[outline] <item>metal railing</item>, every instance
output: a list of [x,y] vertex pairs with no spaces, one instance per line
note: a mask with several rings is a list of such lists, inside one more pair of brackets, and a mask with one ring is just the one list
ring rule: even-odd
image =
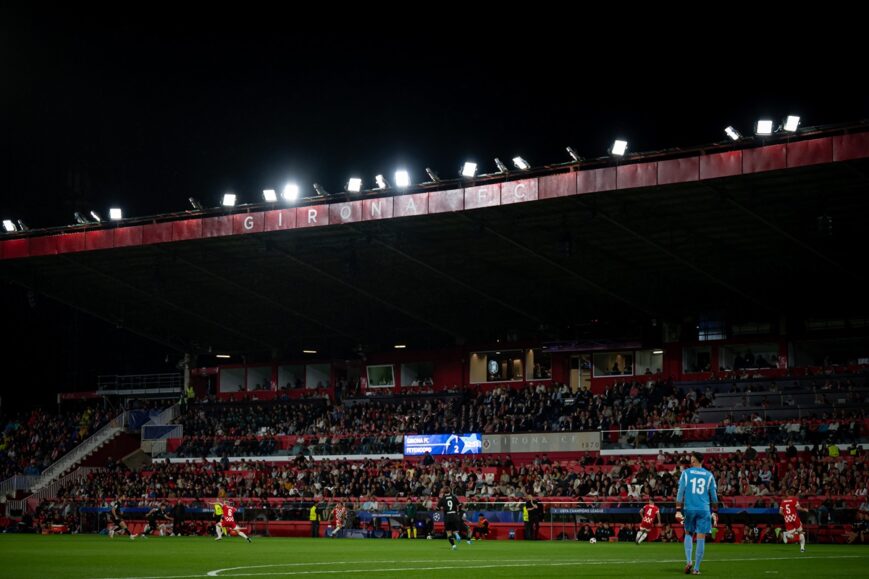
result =
[[9,501],[8,505],[11,510],[19,511],[23,512],[25,509],[34,510],[39,503],[45,500],[55,499],[59,490],[71,482],[76,482],[86,477],[89,473],[102,470],[102,467],[79,467],[74,471],[54,481],[25,498],[17,501]]
[[166,425],[171,423],[180,416],[181,411],[180,404],[176,403],[166,409],[158,415],[152,418],[146,425]]
[[39,477],[39,475],[14,475],[0,483],[0,498],[14,495],[17,491],[22,490],[29,491],[34,483]]
[[869,435],[866,431],[863,420],[856,421],[856,429],[851,428],[852,420],[820,420],[808,422],[794,419],[780,421],[776,424],[760,423],[700,424],[682,427],[653,429],[634,428],[601,432],[601,449],[605,451],[616,449],[659,449],[664,451],[694,447],[743,447],[751,444],[759,449],[766,448],[771,444],[783,447],[788,444],[805,445],[836,443],[844,447],[851,443],[862,444],[869,443]]
[[157,373],[153,374],[115,375],[103,375],[97,377],[97,390],[102,393],[109,391],[113,393],[123,393],[124,391],[139,390],[176,391],[180,392],[183,385],[183,376],[179,373]]
[[160,439],[156,440],[143,441],[142,446],[143,451],[150,454],[154,456],[166,454],[167,444],[167,439]]
[[45,469],[38,479],[32,485],[32,490],[37,491],[49,484],[56,478],[68,470],[104,442],[108,441],[124,428],[126,423],[127,413],[122,412],[92,435]]

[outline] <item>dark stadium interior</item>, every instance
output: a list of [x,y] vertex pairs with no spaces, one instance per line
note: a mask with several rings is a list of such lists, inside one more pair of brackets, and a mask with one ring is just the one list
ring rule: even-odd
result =
[[0,404],[0,576],[119,579],[304,574],[525,576],[703,574],[752,577],[768,568],[792,578],[859,574],[869,556],[851,545],[869,545],[869,305],[866,298],[869,198],[869,102],[861,74],[864,32],[838,21],[835,42],[821,41],[821,15],[792,29],[779,18],[717,31],[653,9],[681,29],[675,35],[649,18],[637,32],[624,24],[641,11],[634,6],[613,20],[527,6],[506,26],[448,11],[399,14],[400,26],[352,17],[349,7],[331,7],[325,19],[260,7],[28,7],[0,7],[0,298],[4,331]]
[[[342,358],[361,346],[371,352],[407,342],[419,348],[493,342],[508,335],[546,341],[586,338],[593,331],[601,338],[644,338],[656,345],[651,321],[696,319],[706,313],[731,321],[788,317],[797,332],[803,319],[851,315],[864,306],[861,265],[865,248],[863,222],[869,210],[869,160],[744,176],[739,178],[596,194],[414,219],[402,219],[40,258],[3,264],[3,278],[182,352],[228,352],[262,359],[287,357],[307,347]],[[818,225],[821,218],[830,218],[828,230]]]

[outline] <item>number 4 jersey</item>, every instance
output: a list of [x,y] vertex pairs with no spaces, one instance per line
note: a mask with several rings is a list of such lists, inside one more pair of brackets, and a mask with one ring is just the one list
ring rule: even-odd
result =
[[655,505],[647,505],[643,507],[641,513],[642,517],[642,521],[640,527],[642,529],[650,530],[654,528],[655,520],[659,512],[659,508]]

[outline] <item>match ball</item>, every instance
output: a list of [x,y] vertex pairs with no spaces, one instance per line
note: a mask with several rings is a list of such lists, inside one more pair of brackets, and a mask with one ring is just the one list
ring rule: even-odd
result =
[[591,544],[595,544],[597,541],[595,540],[597,539],[593,537],[589,539],[589,543]]

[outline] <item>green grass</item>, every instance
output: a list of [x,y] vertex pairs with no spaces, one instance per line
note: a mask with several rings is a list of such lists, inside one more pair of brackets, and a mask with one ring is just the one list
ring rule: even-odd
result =
[[[235,537],[218,543],[210,538],[171,537],[130,540],[125,537],[0,535],[0,578],[62,578],[77,579],[140,578],[275,577],[314,576],[337,577],[400,577],[404,579],[423,577],[448,577],[454,579],[497,577],[674,577],[683,573],[683,549],[681,544],[596,544],[560,542],[483,541],[451,551],[446,540],[352,540],[255,538],[251,545]],[[702,567],[703,575],[715,577],[778,577],[789,579],[804,577],[860,577],[869,563],[869,549],[857,546],[809,545],[805,555],[794,545],[709,545]],[[213,575],[207,573],[229,568]]]

